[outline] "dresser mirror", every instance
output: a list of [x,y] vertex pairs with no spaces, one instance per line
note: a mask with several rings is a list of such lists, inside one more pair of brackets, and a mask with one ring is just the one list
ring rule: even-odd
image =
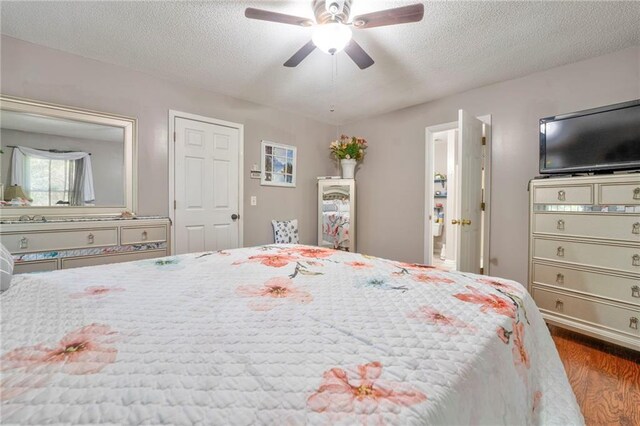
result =
[[49,216],[108,215],[135,210],[136,119],[4,96],[0,96],[0,190],[1,198],[0,214],[4,219]]

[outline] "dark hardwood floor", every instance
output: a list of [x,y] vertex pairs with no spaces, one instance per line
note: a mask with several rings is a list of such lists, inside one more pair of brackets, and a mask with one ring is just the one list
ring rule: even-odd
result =
[[640,425],[640,353],[620,347],[612,345],[551,325],[550,330],[581,409],[587,425],[609,425],[636,426]]

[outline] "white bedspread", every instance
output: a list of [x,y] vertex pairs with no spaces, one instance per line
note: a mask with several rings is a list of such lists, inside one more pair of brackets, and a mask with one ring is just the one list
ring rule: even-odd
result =
[[2,424],[37,424],[50,423],[295,425],[300,424],[509,424],[580,424],[584,423],[556,350],[540,314],[526,291],[518,283],[468,274],[447,273],[430,268],[307,246],[269,246],[18,276],[11,289],[1,295],[1,418]]

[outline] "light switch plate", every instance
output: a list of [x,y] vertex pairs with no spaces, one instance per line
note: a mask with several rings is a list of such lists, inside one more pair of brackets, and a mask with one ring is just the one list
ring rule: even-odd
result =
[[250,201],[251,206],[256,206],[257,204],[257,196],[251,196]]

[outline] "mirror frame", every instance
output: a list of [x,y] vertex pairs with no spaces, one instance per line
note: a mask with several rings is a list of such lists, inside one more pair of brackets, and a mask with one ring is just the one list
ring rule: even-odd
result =
[[[124,209],[136,214],[137,208],[137,119],[135,118],[59,105],[4,95],[0,95],[0,113],[4,110],[34,114],[85,122],[120,127],[124,129],[124,168],[125,172],[124,185],[124,195],[125,205],[119,206],[78,206],[70,207],[40,206],[21,207],[17,206],[0,206],[0,218],[7,220],[20,217],[22,215],[42,215],[46,217],[109,216],[119,215]],[[1,155],[9,155],[5,153]]]

